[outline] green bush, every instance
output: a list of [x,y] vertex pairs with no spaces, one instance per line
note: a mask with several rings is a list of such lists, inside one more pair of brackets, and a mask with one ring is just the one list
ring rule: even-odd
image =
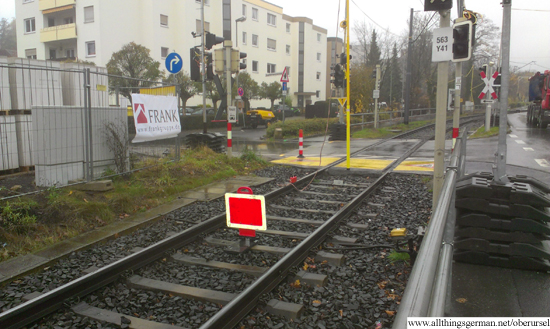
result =
[[[191,115],[189,116],[180,116],[180,122],[183,130],[201,129],[203,126],[203,115]],[[227,126],[227,122],[211,122],[216,117],[213,115],[207,115],[207,121],[209,129],[210,128],[225,127]]]
[[36,222],[36,217],[29,214],[32,204],[28,203],[11,203],[7,202],[4,206],[1,206],[0,226],[8,231],[23,234],[27,232]]

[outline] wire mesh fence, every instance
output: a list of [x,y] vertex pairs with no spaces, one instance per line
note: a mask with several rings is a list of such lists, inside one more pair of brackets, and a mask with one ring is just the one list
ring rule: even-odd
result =
[[[34,169],[34,183],[39,187],[62,186],[81,181],[90,181],[109,174],[123,174],[141,167],[144,159],[164,157],[174,158],[179,157],[179,140],[174,138],[136,144],[132,142],[135,132],[131,102],[124,94],[138,93],[177,96],[176,87],[168,88],[161,82],[131,79],[109,75],[105,68],[81,64],[17,58],[0,58],[0,174],[4,174]],[[120,87],[120,82],[126,79],[128,87]]]

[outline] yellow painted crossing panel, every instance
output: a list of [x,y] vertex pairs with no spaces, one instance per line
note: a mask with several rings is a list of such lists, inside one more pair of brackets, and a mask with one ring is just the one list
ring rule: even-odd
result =
[[433,172],[434,168],[434,162],[433,160],[429,161],[405,161],[400,164],[394,171],[422,171]]
[[[389,165],[396,160],[391,160],[369,159],[361,159],[354,158],[350,159],[350,167],[353,168],[364,169],[381,170],[385,168]],[[337,167],[342,167],[346,168],[347,167],[345,163],[343,163],[336,166]]]
[[329,157],[322,157],[320,162],[318,157],[308,157],[300,159],[294,156],[292,157],[288,157],[281,159],[271,161],[272,163],[283,164],[293,165],[306,166],[325,166],[331,164],[341,158]]

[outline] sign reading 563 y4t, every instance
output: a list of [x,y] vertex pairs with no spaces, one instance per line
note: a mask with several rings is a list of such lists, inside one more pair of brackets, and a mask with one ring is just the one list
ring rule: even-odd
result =
[[437,62],[448,61],[452,60],[452,54],[453,32],[453,27],[445,27],[443,28],[434,29],[433,33],[432,48],[432,62]]

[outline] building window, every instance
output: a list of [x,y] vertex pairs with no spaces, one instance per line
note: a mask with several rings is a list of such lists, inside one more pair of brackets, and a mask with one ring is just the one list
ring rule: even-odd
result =
[[268,63],[267,66],[267,73],[275,73],[276,69],[276,66],[277,65],[273,64]]
[[316,98],[320,98],[320,90],[317,90],[316,93]]
[[161,13],[160,18],[160,25],[164,27],[168,27],[168,16],[166,15],[162,15]]
[[65,25],[74,23],[73,17],[69,17],[64,19],[64,23]]
[[258,47],[258,35],[253,34],[252,37],[252,46],[257,47]]
[[246,17],[246,9],[247,9],[245,4],[243,4],[242,7],[242,16]]
[[317,61],[321,61],[321,53],[318,52],[317,55]]
[[290,75],[290,68],[291,67],[287,66],[285,67],[287,71],[287,74],[290,78],[291,73]]
[[242,63],[246,65],[247,63],[247,59],[245,58],[246,59],[242,59]]
[[286,54],[289,55],[290,55],[290,45],[286,45]]
[[49,17],[48,20],[48,27],[52,27],[55,26],[55,19],[53,17]]
[[246,45],[247,41],[247,32],[242,32],[242,44]]
[[[198,34],[202,33],[202,31],[201,20],[196,20],[196,31]],[[209,22],[205,21],[204,23],[204,27],[206,32],[209,32],[210,30]]]
[[256,21],[258,21],[258,9],[256,8],[252,8],[252,19]]
[[25,52],[25,57],[28,59],[37,59],[36,50],[36,48],[32,48],[34,49],[26,49]]
[[276,16],[272,14],[268,13],[267,16],[267,24],[269,25],[276,26]]
[[276,40],[272,39],[269,39],[268,37],[267,42],[267,49],[269,50],[276,51]]
[[73,49],[66,49],[66,58],[76,58],[75,54],[75,50]]
[[167,47],[161,47],[161,58],[166,58],[168,56],[169,52],[169,48]]
[[33,33],[36,31],[35,22],[35,17],[27,19],[24,20],[25,26],[25,33]]
[[290,31],[291,27],[291,24],[290,23],[286,23],[286,32],[288,33],[292,32]]
[[258,61],[252,61],[252,71],[254,72],[258,72]]
[[88,57],[92,57],[96,55],[96,52],[95,41],[89,41],[91,42],[86,42],[86,56]]
[[316,79],[319,80],[321,79],[321,72],[316,72]]
[[94,10],[93,6],[87,6],[89,7],[84,7],[84,23],[89,23],[94,22]]
[[321,42],[321,34],[319,33],[317,33],[317,41],[320,42]]

